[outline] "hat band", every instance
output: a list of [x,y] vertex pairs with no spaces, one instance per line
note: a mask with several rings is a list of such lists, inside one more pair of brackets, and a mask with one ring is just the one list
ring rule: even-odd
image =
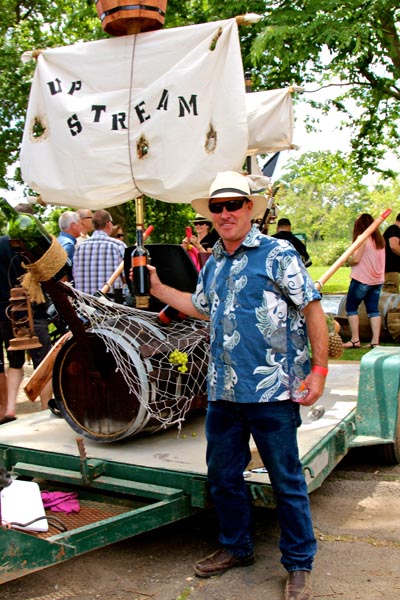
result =
[[222,197],[228,193],[232,194],[233,193],[237,194],[237,195],[249,197],[250,192],[246,192],[237,188],[221,188],[214,191],[210,194],[210,199],[216,197]]

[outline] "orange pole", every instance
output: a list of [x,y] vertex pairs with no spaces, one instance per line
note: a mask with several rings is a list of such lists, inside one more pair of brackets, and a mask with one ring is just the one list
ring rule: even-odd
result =
[[392,212],[392,208],[388,208],[376,219],[371,224],[363,233],[359,235],[353,243],[349,247],[327,270],[315,283],[318,290],[321,290],[322,286],[346,261],[359,246],[367,239]]

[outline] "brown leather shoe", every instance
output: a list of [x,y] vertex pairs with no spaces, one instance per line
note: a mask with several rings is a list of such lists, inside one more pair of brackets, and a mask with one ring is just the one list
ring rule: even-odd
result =
[[286,583],[284,600],[314,600],[313,592],[311,580],[311,573],[308,571],[294,571],[290,572]]
[[247,557],[241,558],[235,557],[226,550],[224,549],[220,549],[194,564],[194,570],[196,575],[200,577],[206,578],[222,574],[232,568],[237,567],[243,567],[248,566],[254,563],[254,556],[253,554]]

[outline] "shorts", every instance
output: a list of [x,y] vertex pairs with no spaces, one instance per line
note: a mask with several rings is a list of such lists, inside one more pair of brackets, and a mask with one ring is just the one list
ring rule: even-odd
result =
[[370,285],[362,283],[352,278],[347,295],[346,302],[346,312],[347,316],[358,315],[358,308],[363,300],[365,305],[368,318],[380,316],[379,303],[382,288],[382,284],[374,285]]
[[[0,321],[0,335],[1,343],[0,366],[0,373],[4,373],[5,369],[4,358],[4,349],[5,349],[10,369],[21,369],[25,362],[25,350],[8,350],[11,339],[15,337],[13,331],[11,322],[8,320],[6,321]],[[32,360],[33,367],[36,368],[51,348],[51,343],[48,328],[48,324],[46,319],[34,319],[34,331],[42,345],[41,347],[28,350],[30,356]]]

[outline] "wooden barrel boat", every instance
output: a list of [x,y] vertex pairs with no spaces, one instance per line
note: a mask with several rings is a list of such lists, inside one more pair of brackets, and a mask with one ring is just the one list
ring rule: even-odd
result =
[[[92,327],[87,334],[90,351],[94,359],[95,369],[91,370],[83,359],[79,343],[73,337],[66,342],[56,357],[53,373],[53,388],[57,406],[62,416],[76,432],[85,437],[100,442],[115,442],[142,433],[153,433],[177,423],[179,418],[186,413],[206,406],[206,385],[208,354],[208,334],[203,330],[194,332],[192,344],[190,338],[175,340],[176,346],[184,348],[188,358],[188,372],[181,374],[168,361],[169,348],[162,330],[134,318],[128,328],[120,328],[118,323],[110,323],[100,327]],[[123,368],[115,362],[114,353],[109,351],[109,344],[114,345],[122,359]],[[122,372],[125,368],[134,380],[134,390]]]

